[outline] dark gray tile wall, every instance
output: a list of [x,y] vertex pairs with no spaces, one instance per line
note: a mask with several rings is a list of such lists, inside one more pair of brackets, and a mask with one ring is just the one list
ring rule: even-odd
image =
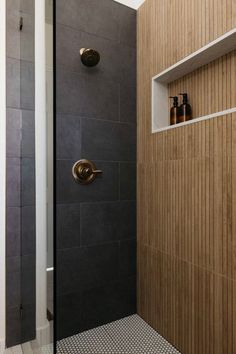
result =
[[[7,0],[7,127],[7,144],[6,148],[7,154],[7,221],[6,246],[6,345],[10,347],[35,338],[35,171],[34,144],[35,126],[34,113],[34,0],[23,1],[19,0]],[[22,15],[24,23],[23,30],[19,32],[19,20]]]
[[[57,0],[56,5],[57,22],[56,35],[57,85],[56,89],[57,105],[57,115],[56,119],[57,133],[56,153],[57,157],[57,279],[57,337],[62,338],[92,328],[136,312],[136,125],[136,12],[112,0]],[[73,179],[71,172],[73,164],[82,157],[94,161],[98,168],[103,170],[103,175],[97,178],[94,183],[88,186],[78,185]],[[93,48],[100,52],[101,60],[97,67],[89,68],[82,65],[79,52],[82,47]]]

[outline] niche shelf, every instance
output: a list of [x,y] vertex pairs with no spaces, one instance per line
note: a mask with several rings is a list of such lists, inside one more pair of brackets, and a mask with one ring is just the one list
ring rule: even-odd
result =
[[152,132],[154,133],[169,129],[177,128],[188,124],[192,124],[200,121],[236,112],[236,107],[227,110],[196,118],[186,122],[170,126],[169,121],[169,111],[168,84],[184,76],[209,63],[236,49],[236,27],[234,29],[217,38],[217,39],[209,43],[190,55],[186,57],[152,78]]

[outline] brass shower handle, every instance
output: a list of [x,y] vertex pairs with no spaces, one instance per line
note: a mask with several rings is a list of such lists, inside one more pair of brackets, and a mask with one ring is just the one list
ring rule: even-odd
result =
[[101,170],[93,170],[92,173],[95,174],[102,174],[104,172]]
[[81,159],[74,164],[72,170],[72,174],[76,182],[83,184],[89,184],[93,182],[97,176],[98,175],[103,173],[103,171],[96,168],[95,164],[94,163],[90,161],[85,159]]
[[88,167],[84,167],[80,166],[79,169],[79,171],[78,171],[81,177],[85,179],[89,178],[92,174],[101,174],[102,172],[102,170],[94,170]]

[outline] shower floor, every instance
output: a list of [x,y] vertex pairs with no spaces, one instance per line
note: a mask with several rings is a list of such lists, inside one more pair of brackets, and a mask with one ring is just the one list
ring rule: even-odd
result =
[[88,331],[69,337],[58,342],[57,347],[57,353],[61,354],[141,354],[151,353],[156,354],[179,354],[181,353],[177,350],[137,315],[133,315],[128,317]]

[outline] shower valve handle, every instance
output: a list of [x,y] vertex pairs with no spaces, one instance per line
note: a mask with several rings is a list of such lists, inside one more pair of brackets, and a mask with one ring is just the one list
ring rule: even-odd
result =
[[103,173],[102,170],[98,170],[93,162],[90,161],[85,159],[84,159],[77,161],[73,166],[72,170],[72,174],[76,182],[83,184],[89,184],[93,182],[97,176],[98,175]]
[[95,174],[102,174],[104,172],[101,170],[93,170],[92,173]]
[[83,168],[82,166],[80,173],[81,177],[85,179],[85,180],[91,176],[93,174],[101,174],[102,172],[102,170],[92,170],[91,168],[87,167]]

